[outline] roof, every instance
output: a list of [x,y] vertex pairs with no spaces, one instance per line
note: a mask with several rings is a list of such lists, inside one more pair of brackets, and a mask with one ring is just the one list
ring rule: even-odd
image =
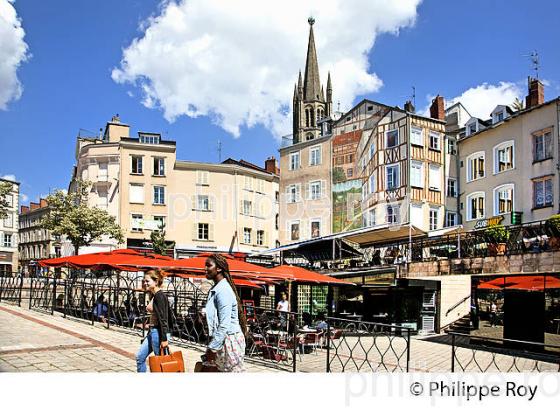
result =
[[304,101],[312,101],[317,100],[322,101],[323,97],[320,83],[318,63],[314,39],[313,26],[313,22],[309,20],[310,26],[308,46],[305,73],[303,85],[304,97]]
[[242,159],[240,160],[236,160],[230,157],[223,161],[222,160],[222,164],[232,164],[264,172],[275,175],[277,175],[273,173],[271,173],[264,168]]
[[7,179],[1,178],[0,177],[0,181],[5,182],[7,182],[13,184],[20,185],[20,182]]
[[494,124],[490,124],[479,119],[480,122],[487,125],[487,127],[473,134],[464,137],[459,140],[462,141],[481,134],[491,129],[498,127],[507,122],[515,119],[521,116],[529,113],[533,111],[555,103],[560,103],[560,97],[556,98],[539,105],[529,108],[515,112],[503,120],[499,122]]

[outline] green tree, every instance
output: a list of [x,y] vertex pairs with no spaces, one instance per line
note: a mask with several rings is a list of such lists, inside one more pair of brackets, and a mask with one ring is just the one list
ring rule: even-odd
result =
[[343,168],[339,167],[335,167],[332,171],[333,177],[333,183],[337,183],[346,181],[346,176]]
[[78,180],[76,181],[76,191],[67,193],[63,191],[59,190],[47,197],[47,201],[49,205],[49,212],[40,224],[42,228],[50,230],[53,235],[58,236],[65,236],[72,243],[76,256],[80,247],[86,246],[106,235],[116,240],[121,244],[124,240],[123,234],[120,228],[116,223],[115,217],[110,215],[106,211],[96,207],[89,207],[88,202],[89,192],[91,188],[91,183]]
[[163,255],[167,255],[167,251],[175,247],[175,241],[166,242],[165,235],[166,235],[165,230],[165,225],[164,223],[160,226],[160,230],[153,230],[150,236],[152,242],[153,252],[157,254]]
[[6,218],[8,214],[9,204],[7,200],[6,201],[6,196],[12,192],[12,186],[10,183],[6,182],[0,182],[0,220],[2,220]]
[[514,101],[511,106],[511,108],[515,111],[520,111],[524,109],[525,108],[524,103],[523,101],[516,97]]

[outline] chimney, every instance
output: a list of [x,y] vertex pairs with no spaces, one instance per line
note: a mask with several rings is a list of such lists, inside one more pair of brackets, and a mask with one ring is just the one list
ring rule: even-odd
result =
[[46,199],[41,198],[40,201],[40,207],[43,208],[48,206],[48,204],[46,200]]
[[404,109],[406,112],[415,113],[415,108],[411,101],[409,100],[407,100],[404,105]]
[[21,214],[29,212],[29,206],[27,206],[21,205],[20,210],[20,214]]
[[39,204],[34,202],[30,202],[30,210],[32,211],[37,209],[41,206]]
[[432,103],[430,107],[430,117],[436,119],[444,121],[445,119],[445,115],[444,98],[438,94],[432,101]]
[[528,109],[544,103],[544,87],[542,83],[537,79],[528,76],[528,94],[526,97],[526,102],[525,106],[527,110]]
[[274,156],[270,156],[265,162],[265,168],[267,172],[275,174],[278,174],[277,162]]

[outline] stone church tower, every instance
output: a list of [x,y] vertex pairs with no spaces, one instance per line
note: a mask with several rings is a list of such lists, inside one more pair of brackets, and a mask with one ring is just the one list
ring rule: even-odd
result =
[[293,144],[313,139],[320,137],[321,128],[318,124],[318,121],[331,115],[332,109],[332,88],[330,74],[328,76],[326,100],[324,90],[320,83],[319,70],[314,39],[313,26],[315,22],[314,18],[309,18],[308,21],[310,28],[304,79],[302,80],[302,75],[300,70],[298,81],[294,88],[293,105]]

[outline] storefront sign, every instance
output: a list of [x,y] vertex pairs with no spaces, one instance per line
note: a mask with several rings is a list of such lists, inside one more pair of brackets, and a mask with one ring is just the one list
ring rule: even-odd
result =
[[484,229],[492,226],[496,226],[501,224],[505,217],[501,216],[497,216],[495,217],[490,218],[483,220],[478,220],[475,225],[473,229]]
[[12,262],[12,255],[14,254],[7,252],[0,252],[0,261],[3,261]]

